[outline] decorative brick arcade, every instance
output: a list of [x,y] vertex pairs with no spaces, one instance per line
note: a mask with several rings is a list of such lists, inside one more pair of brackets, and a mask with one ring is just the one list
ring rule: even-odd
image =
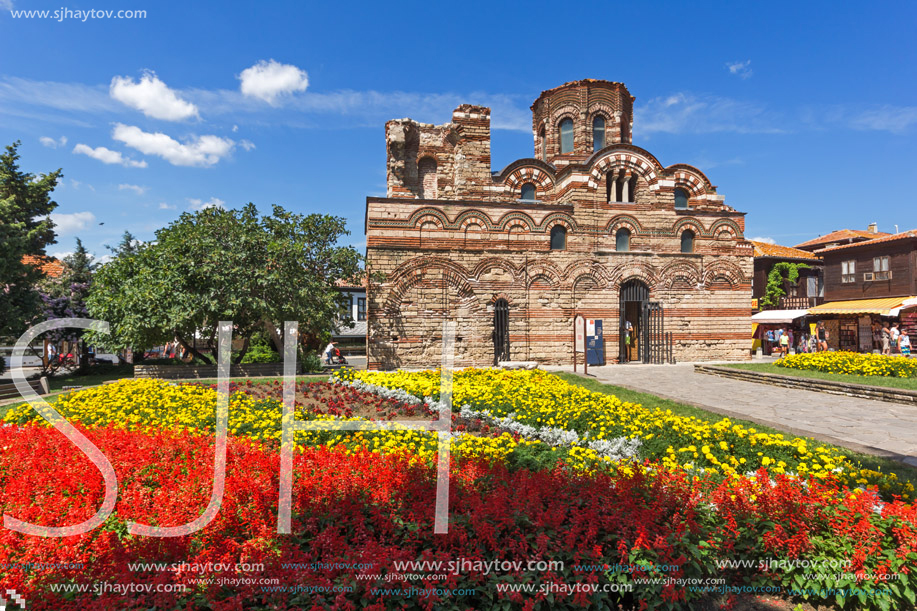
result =
[[[572,359],[574,314],[603,320],[607,363],[641,358],[643,337],[637,328],[627,350],[620,345],[628,321],[639,328],[641,304],[621,297],[640,293],[662,306],[667,342],[676,361],[739,360],[749,359],[753,250],[744,237],[744,213],[733,210],[701,171],[685,163],[665,167],[649,152],[631,144],[633,98],[622,83],[584,79],[543,92],[532,106],[535,157],[516,160],[498,173],[490,170],[490,108],[462,105],[454,111],[451,124],[429,125],[402,118],[386,123],[388,198],[367,197],[366,235],[369,272],[385,276],[382,282],[370,282],[368,292],[368,363],[370,368],[435,367],[440,360],[442,320],[457,321],[456,366],[491,366],[495,360],[536,360],[544,364],[569,364]],[[496,340],[495,325],[506,325],[508,344]],[[508,311],[505,324],[494,312],[497,304]],[[640,289],[621,292],[624,285]]]

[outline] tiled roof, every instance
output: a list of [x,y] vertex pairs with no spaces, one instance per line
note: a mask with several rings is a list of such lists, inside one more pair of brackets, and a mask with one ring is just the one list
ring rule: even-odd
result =
[[58,278],[64,273],[64,266],[62,262],[51,257],[42,258],[29,255],[25,255],[22,260],[23,263],[37,267],[39,267],[45,275],[51,278]]
[[787,258],[803,259],[818,260],[817,256],[805,250],[800,250],[795,248],[755,241],[751,241],[754,251],[754,257],[764,257]]
[[341,328],[332,333],[332,337],[336,338],[355,337],[365,337],[367,334],[367,321],[355,321],[355,325],[353,329],[349,328],[345,325],[342,325]]
[[340,279],[335,281],[336,287],[341,288],[361,288],[365,289],[367,285],[367,279],[365,273],[358,278],[356,278],[349,280],[344,280]]
[[871,246],[878,243],[883,243],[892,242],[898,240],[917,238],[917,229],[895,234],[885,234],[885,236],[864,242],[860,242],[842,245],[817,251],[819,253],[830,252],[865,245],[867,244]]
[[881,237],[892,235],[884,232],[873,232],[858,230],[843,229],[834,231],[830,233],[796,245],[795,248],[801,248],[810,246],[814,246],[858,238],[863,239],[870,240]]

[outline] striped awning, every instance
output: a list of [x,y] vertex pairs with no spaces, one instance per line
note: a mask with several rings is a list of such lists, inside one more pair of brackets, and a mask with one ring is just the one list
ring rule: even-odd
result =
[[867,299],[857,300],[828,302],[809,309],[809,315],[838,314],[873,314],[885,316],[893,315],[892,311],[898,309],[907,301],[915,298],[911,297],[895,297],[893,298]]

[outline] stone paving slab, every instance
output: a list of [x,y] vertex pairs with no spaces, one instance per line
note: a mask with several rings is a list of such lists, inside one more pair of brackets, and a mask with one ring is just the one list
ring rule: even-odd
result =
[[[726,416],[760,423],[797,435],[803,435],[865,453],[896,458],[917,467],[917,409],[899,404],[761,384],[695,373],[692,362],[673,365],[609,365],[589,368],[589,374],[600,382],[624,387],[691,405]],[[572,372],[572,366],[549,370]]]

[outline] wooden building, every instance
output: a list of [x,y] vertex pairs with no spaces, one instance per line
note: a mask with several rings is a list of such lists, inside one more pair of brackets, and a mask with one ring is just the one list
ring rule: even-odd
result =
[[897,234],[888,234],[865,241],[859,241],[816,251],[824,260],[825,288],[825,303],[809,310],[810,314],[824,320],[829,331],[829,347],[842,350],[869,351],[873,349],[873,325],[885,322],[899,322],[911,331],[917,331],[917,315],[914,307],[910,305],[917,295],[917,229]]

